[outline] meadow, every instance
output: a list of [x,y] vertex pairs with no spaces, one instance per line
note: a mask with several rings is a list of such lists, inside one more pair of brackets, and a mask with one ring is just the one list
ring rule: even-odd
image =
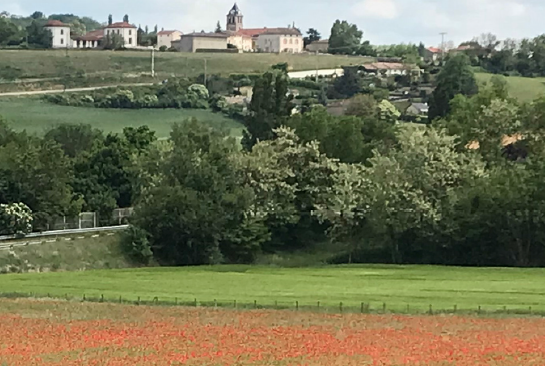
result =
[[459,268],[424,266],[350,266],[346,265],[308,268],[277,268],[269,266],[221,266],[178,268],[160,268],[104,270],[71,273],[65,272],[0,275],[0,293],[48,294],[53,297],[98,298],[103,295],[105,299],[135,302],[139,298],[149,301],[155,298],[162,301],[193,303],[196,298],[199,303],[213,304],[215,299],[220,304],[232,306],[235,299],[238,304],[255,304],[265,307],[280,306],[294,308],[297,301],[300,307],[317,307],[318,301],[322,307],[330,307],[338,310],[341,301],[346,308],[360,309],[362,301],[373,310],[380,310],[385,303],[388,310],[400,312],[410,307],[410,311],[427,312],[431,304],[435,310],[453,310],[454,306],[461,310],[477,312],[479,305],[483,311],[501,311],[504,306],[511,311],[545,311],[543,281],[544,269]]
[[88,124],[107,133],[111,132],[118,133],[122,132],[124,127],[135,127],[147,125],[156,132],[157,138],[165,138],[169,136],[173,123],[183,122],[189,118],[196,118],[217,128],[228,130],[234,137],[242,134],[242,125],[234,120],[225,117],[221,114],[215,113],[207,110],[171,109],[144,109],[140,110],[122,109],[105,109],[61,106],[46,102],[34,97],[25,97],[9,98],[0,98],[0,115],[7,120],[11,127],[17,131],[25,130],[32,134],[43,135],[47,130],[60,124]]
[[364,366],[369,365],[394,366],[467,366],[480,365],[513,366],[525,365],[536,366],[545,364],[545,319],[508,319],[490,318],[375,315],[347,314],[340,315],[287,311],[242,311],[196,308],[166,308],[48,301],[0,300],[0,333],[2,337],[0,356],[3,365],[16,366],[38,365],[49,366],[102,365],[106,366],[145,365],[168,366],[172,365],[219,366],[223,365],[260,366],[322,366]]
[[[191,77],[203,74],[206,60],[208,74],[255,73],[262,73],[269,69],[274,64],[287,62],[293,71],[336,68],[342,66],[354,65],[370,62],[371,58],[327,55],[299,54],[267,54],[263,53],[225,54],[220,53],[212,54],[201,53],[195,54],[188,53],[156,52],[155,70],[161,76],[177,75]],[[56,77],[63,73],[68,55],[71,66],[77,70],[82,70],[89,75],[112,74],[135,74],[151,72],[151,52],[125,51],[97,51],[71,50],[67,53],[63,50],[40,50],[26,51],[0,50],[0,70],[10,67],[15,68],[20,78],[41,78]]]
[[[518,77],[513,76],[505,78],[510,95],[515,98],[523,102],[530,102],[545,95],[545,78],[538,78]],[[487,82],[495,75],[485,73],[475,73],[478,82]]]

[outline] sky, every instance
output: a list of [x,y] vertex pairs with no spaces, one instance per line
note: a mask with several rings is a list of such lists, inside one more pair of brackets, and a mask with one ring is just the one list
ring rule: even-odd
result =
[[[326,38],[335,19],[345,20],[355,24],[364,31],[364,38],[375,44],[414,43],[424,42],[428,46],[438,46],[441,42],[440,32],[448,32],[444,39],[459,44],[483,33],[494,32],[500,39],[533,37],[545,32],[542,22],[545,12],[545,1],[541,0],[238,0],[238,4],[244,15],[244,28],[283,27],[293,23],[304,32],[311,27],[319,30]],[[1,0],[0,11],[5,10],[12,14],[27,15],[37,10],[46,13],[71,13],[82,16],[89,16],[105,23],[109,13],[114,14],[114,21],[120,21],[125,14],[129,14],[131,23],[152,26],[156,24],[162,29],[178,29],[185,33],[204,30],[212,31],[219,19],[225,28],[225,17],[233,4],[233,0],[98,0],[89,1],[77,0],[72,1],[58,0]]]

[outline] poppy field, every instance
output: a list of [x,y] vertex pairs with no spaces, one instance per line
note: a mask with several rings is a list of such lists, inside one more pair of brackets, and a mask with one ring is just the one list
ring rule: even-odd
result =
[[500,366],[545,365],[545,318],[489,318],[446,316],[410,316],[394,315],[330,314],[271,310],[239,311],[222,309],[171,307],[151,307],[57,301],[17,300],[0,300],[0,366],[52,365],[197,365],[201,366],[238,365],[439,365],[491,365]]

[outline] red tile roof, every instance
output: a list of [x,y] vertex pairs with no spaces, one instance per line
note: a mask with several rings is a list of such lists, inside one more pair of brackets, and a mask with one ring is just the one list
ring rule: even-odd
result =
[[369,70],[402,70],[411,69],[411,66],[406,65],[399,63],[398,63],[397,63],[375,62],[377,63],[372,63],[363,65],[364,69]]
[[45,25],[44,27],[68,27],[70,26],[60,21],[56,20],[49,20]]
[[249,36],[252,37],[256,37],[261,34],[268,30],[266,29],[268,28],[258,28],[254,29],[241,29],[236,33],[243,35]]
[[90,32],[82,36],[78,37],[74,37],[75,40],[86,41],[99,41],[103,39],[104,37],[104,29],[99,29]]
[[136,29],[136,27],[126,22],[118,22],[107,26],[106,28],[129,28]]
[[157,35],[170,35],[176,32],[182,33],[180,31],[174,30],[164,30],[159,32],[158,31]]
[[441,53],[442,51],[441,49],[433,47],[429,47],[428,50],[429,51],[433,53]]

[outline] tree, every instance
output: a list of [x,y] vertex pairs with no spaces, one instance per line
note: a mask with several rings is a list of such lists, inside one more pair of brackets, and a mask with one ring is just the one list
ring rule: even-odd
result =
[[436,88],[431,97],[429,111],[429,120],[432,121],[439,117],[445,117],[451,110],[450,102],[455,96],[459,94],[471,96],[478,92],[478,86],[473,72],[471,68],[468,56],[460,54],[449,59],[437,77]]
[[127,15],[124,15],[123,20],[123,22],[128,23],[129,23],[129,15],[125,14]]
[[111,13],[108,17],[108,25],[112,25],[113,23],[113,16]]
[[53,141],[60,145],[67,156],[71,158],[75,158],[86,152],[90,152],[95,145],[102,143],[104,138],[101,131],[89,125],[78,125],[64,124],[53,128],[46,132],[45,139]]
[[378,103],[372,95],[364,94],[359,94],[350,99],[348,103],[349,103],[347,108],[345,114],[350,116],[365,117],[376,118],[378,115]]
[[34,20],[27,29],[27,37],[29,46],[40,48],[52,48],[52,35],[50,31],[42,26],[38,21]]
[[215,33],[221,33],[223,32],[220,21],[218,20],[215,31]]
[[[335,93],[341,98],[350,98],[357,94],[362,92],[361,78],[357,68],[353,67],[343,67],[344,72],[342,76],[338,78],[336,78],[333,84],[333,89]],[[333,95],[334,99],[339,99]]]
[[346,21],[337,20],[334,24],[331,30],[331,35],[329,39],[329,53],[336,54],[355,54],[360,48],[363,35],[363,32],[359,30],[356,25],[350,24]]
[[12,22],[8,19],[0,18],[0,45],[7,45],[13,41],[20,41],[21,37],[20,38],[20,33],[18,27]]
[[103,44],[103,48],[106,49],[112,50],[116,50],[124,48],[125,44],[125,40],[124,39],[121,35],[113,33],[111,33],[105,37],[105,40]]
[[307,32],[307,36],[303,38],[304,42],[304,47],[305,47],[312,43],[320,40],[321,39],[321,35],[320,34],[316,29],[312,28],[310,28]]
[[193,120],[173,127],[170,141],[172,148],[148,159],[141,159],[141,165],[138,171],[144,174],[144,180],[149,179],[154,183],[146,191],[137,205],[134,225],[148,233],[150,244],[155,258],[160,264],[175,265],[195,265],[228,262],[251,262],[260,250],[262,242],[268,238],[267,228],[257,213],[252,190],[243,184],[243,175],[237,163],[240,152],[236,142],[221,133]]
[[292,102],[293,96],[288,94],[289,88],[288,75],[283,72],[276,70],[263,74],[255,83],[252,99],[249,108],[249,115],[244,123],[246,128],[242,142],[244,147],[249,151],[259,141],[271,140],[275,137],[273,130],[281,126],[292,113],[293,106]]
[[37,20],[42,19],[45,17],[43,13],[39,11],[34,12],[31,16],[30,15],[31,19]]

